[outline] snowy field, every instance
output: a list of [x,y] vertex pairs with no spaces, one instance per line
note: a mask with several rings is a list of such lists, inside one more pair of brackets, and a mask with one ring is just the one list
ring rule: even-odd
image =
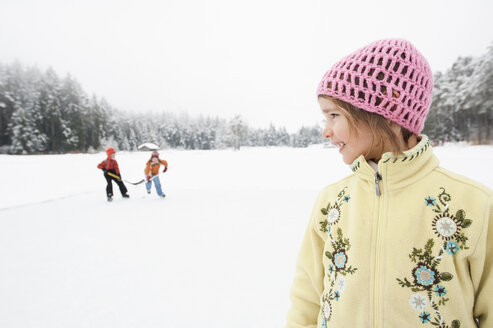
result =
[[[282,327],[289,304],[289,290],[293,278],[297,253],[315,197],[321,188],[351,173],[336,150],[316,146],[305,149],[277,148],[252,148],[239,151],[161,151],[162,157],[169,162],[169,169],[161,178],[166,199],[146,194],[144,185],[134,186],[127,184],[131,198],[127,200],[122,199],[116,186],[114,203],[107,203],[105,195],[105,180],[96,165],[105,158],[105,154],[78,154],[35,156],[0,156],[0,327],[39,327],[43,328],[90,327],[95,328],[158,327],[265,328]],[[493,173],[490,168],[493,161],[493,146],[446,145],[435,149],[443,167],[464,174],[493,188]],[[150,153],[122,153],[116,155],[124,180],[139,181]]]

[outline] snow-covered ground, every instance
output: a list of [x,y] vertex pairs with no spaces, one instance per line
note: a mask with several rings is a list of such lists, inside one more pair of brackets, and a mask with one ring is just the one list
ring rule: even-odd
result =
[[[78,154],[35,156],[0,156],[0,327],[39,327],[43,328],[68,327],[208,327],[217,328],[256,327],[282,327],[289,304],[289,290],[294,273],[297,252],[315,197],[322,187],[352,173],[335,150],[315,146],[305,149],[277,148],[252,148],[239,151],[161,151],[162,157],[170,163],[168,172],[160,176],[167,198],[159,199],[154,192],[148,196],[143,185],[135,186],[127,184],[131,198],[123,201],[115,185],[115,202],[107,203],[105,196],[105,180],[96,165],[105,158],[104,154]],[[451,145],[435,148],[444,167],[475,179],[493,188],[493,175],[489,163],[493,162],[493,146]],[[124,179],[138,182],[143,176],[143,170],[150,153],[122,153],[116,155]]]

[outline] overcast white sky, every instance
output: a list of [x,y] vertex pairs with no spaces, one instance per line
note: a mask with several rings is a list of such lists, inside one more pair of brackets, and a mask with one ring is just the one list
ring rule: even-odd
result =
[[160,0],[85,0],[81,1],[59,0],[0,0],[0,63],[10,63],[17,59],[24,65],[35,65],[44,70],[50,65],[62,76],[69,72],[81,83],[85,91],[104,97],[115,107],[129,111],[186,111],[192,116],[203,114],[229,118],[240,113],[252,126],[265,127],[271,122],[292,131],[304,125],[314,125],[322,119],[316,102],[315,91],[321,75],[339,58],[374,40],[389,37],[407,38],[427,57],[434,71],[447,69],[458,56],[480,56],[493,41],[493,0],[458,1],[454,0],[375,1],[269,0]]

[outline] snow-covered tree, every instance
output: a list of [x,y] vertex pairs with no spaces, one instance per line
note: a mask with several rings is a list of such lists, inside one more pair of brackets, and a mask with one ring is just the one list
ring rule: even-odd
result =
[[241,115],[235,115],[231,120],[229,124],[231,129],[234,140],[233,139],[234,149],[236,150],[240,150],[240,147],[242,142],[248,131],[248,128]]

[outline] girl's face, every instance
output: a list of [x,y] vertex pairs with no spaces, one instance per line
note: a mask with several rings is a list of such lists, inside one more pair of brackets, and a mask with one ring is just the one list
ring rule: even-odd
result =
[[112,153],[110,157],[110,158],[114,160],[116,155],[114,154],[116,153]]
[[344,163],[349,164],[353,163],[355,159],[361,155],[364,155],[367,160],[373,159],[377,161],[381,154],[378,154],[378,150],[373,148],[373,135],[368,127],[364,123],[357,126],[353,134],[351,134],[350,123],[344,114],[336,105],[332,100],[323,97],[319,97],[319,102],[322,112],[326,119],[326,125],[322,135],[326,138],[330,138],[332,144],[338,147],[339,151],[342,155]]

